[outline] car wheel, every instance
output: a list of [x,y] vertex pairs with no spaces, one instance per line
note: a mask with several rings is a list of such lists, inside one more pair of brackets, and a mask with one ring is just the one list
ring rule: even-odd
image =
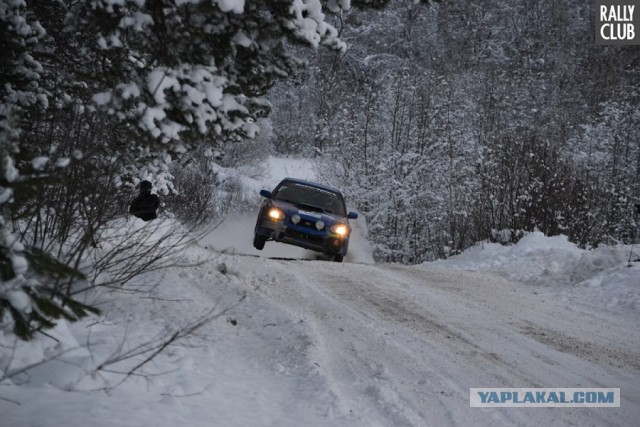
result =
[[343,255],[337,254],[336,254],[333,259],[335,263],[336,262],[341,263],[343,260]]
[[253,245],[257,250],[261,250],[264,249],[266,238],[262,236],[256,235],[254,235]]

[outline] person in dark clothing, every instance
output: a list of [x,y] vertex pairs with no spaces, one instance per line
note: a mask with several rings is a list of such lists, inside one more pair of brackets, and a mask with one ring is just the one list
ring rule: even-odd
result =
[[130,206],[129,211],[131,214],[145,221],[148,221],[157,218],[157,214],[156,212],[159,206],[159,198],[156,194],[151,194],[152,185],[151,182],[145,180],[139,184],[140,194],[133,201]]

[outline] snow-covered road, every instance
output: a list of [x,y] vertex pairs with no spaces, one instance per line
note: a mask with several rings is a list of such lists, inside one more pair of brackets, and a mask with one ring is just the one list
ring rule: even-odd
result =
[[[309,342],[304,351],[309,370],[315,367],[333,396],[339,413],[360,425],[525,425],[561,423],[584,425],[632,425],[640,416],[640,373],[639,328],[623,319],[572,309],[534,292],[529,288],[492,275],[392,265],[377,266],[309,261],[285,261],[246,257],[237,259],[244,269],[264,282],[255,289],[278,307],[305,324]],[[469,387],[621,387],[623,408],[615,409],[479,409],[469,408]]]
[[[0,384],[0,423],[3,427],[79,425],[110,426],[306,426],[557,425],[632,426],[640,419],[640,329],[636,312],[610,313],[556,298],[550,289],[521,284],[491,274],[414,266],[337,263],[313,260],[286,260],[252,255],[224,254],[209,248],[193,247],[184,260],[192,266],[155,272],[141,279],[143,284],[155,284],[149,292],[110,293],[106,318],[67,326],[51,332],[60,342],[51,351],[87,344],[91,352],[76,350],[15,380],[15,384]],[[621,408],[469,408],[470,387],[601,387],[621,389]],[[129,348],[186,324],[212,308],[222,314],[191,337],[173,345],[126,382],[116,387],[127,367],[141,360],[134,358],[93,373],[92,368],[113,357],[126,336]]]

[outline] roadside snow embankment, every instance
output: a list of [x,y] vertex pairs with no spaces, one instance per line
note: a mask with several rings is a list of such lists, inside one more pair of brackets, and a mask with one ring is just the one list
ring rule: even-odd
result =
[[[631,246],[602,246],[594,250],[585,250],[568,241],[566,236],[547,237],[542,232],[534,232],[525,236],[516,245],[506,246],[496,243],[482,243],[454,257],[423,264],[426,266],[460,270],[495,272],[511,280],[543,287],[552,287],[566,300],[614,311],[640,314],[640,262],[628,263]],[[636,248],[632,257],[632,261],[640,258],[640,251]]]

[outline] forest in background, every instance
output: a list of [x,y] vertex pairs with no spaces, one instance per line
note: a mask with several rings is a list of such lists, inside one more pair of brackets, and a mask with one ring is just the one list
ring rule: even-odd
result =
[[323,162],[326,179],[347,192],[350,202],[365,215],[378,261],[416,263],[455,254],[481,240],[516,242],[525,232],[537,229],[548,235],[564,234],[583,247],[594,247],[601,243],[632,242],[636,230],[634,204],[640,202],[640,46],[595,46],[593,4],[578,0],[521,2],[516,0],[480,1],[447,0],[431,6],[409,1],[392,1],[385,10],[353,11],[335,22],[342,38],[349,46],[345,53],[317,51],[306,70],[271,90],[273,143],[279,153],[317,157]]
[[[410,0],[251,1],[231,0],[121,0],[47,1],[5,0],[0,3],[0,291],[0,324],[25,339],[63,317],[73,321],[93,310],[85,302],[87,291],[98,287],[120,288],[139,272],[162,266],[172,248],[178,250],[194,229],[244,202],[236,193],[237,183],[219,178],[216,167],[234,168],[269,152],[315,158],[326,181],[345,190],[351,206],[364,214],[377,260],[410,263],[450,256],[483,239],[513,243],[525,232],[538,229],[549,235],[563,233],[584,247],[633,240],[635,231],[633,205],[640,200],[640,160],[638,114],[640,48],[595,46],[592,5],[577,0],[525,2],[515,0],[418,2]],[[121,224],[138,182],[149,178],[164,197],[164,215],[186,226],[146,247],[140,229],[119,247],[110,247],[109,238]]]

